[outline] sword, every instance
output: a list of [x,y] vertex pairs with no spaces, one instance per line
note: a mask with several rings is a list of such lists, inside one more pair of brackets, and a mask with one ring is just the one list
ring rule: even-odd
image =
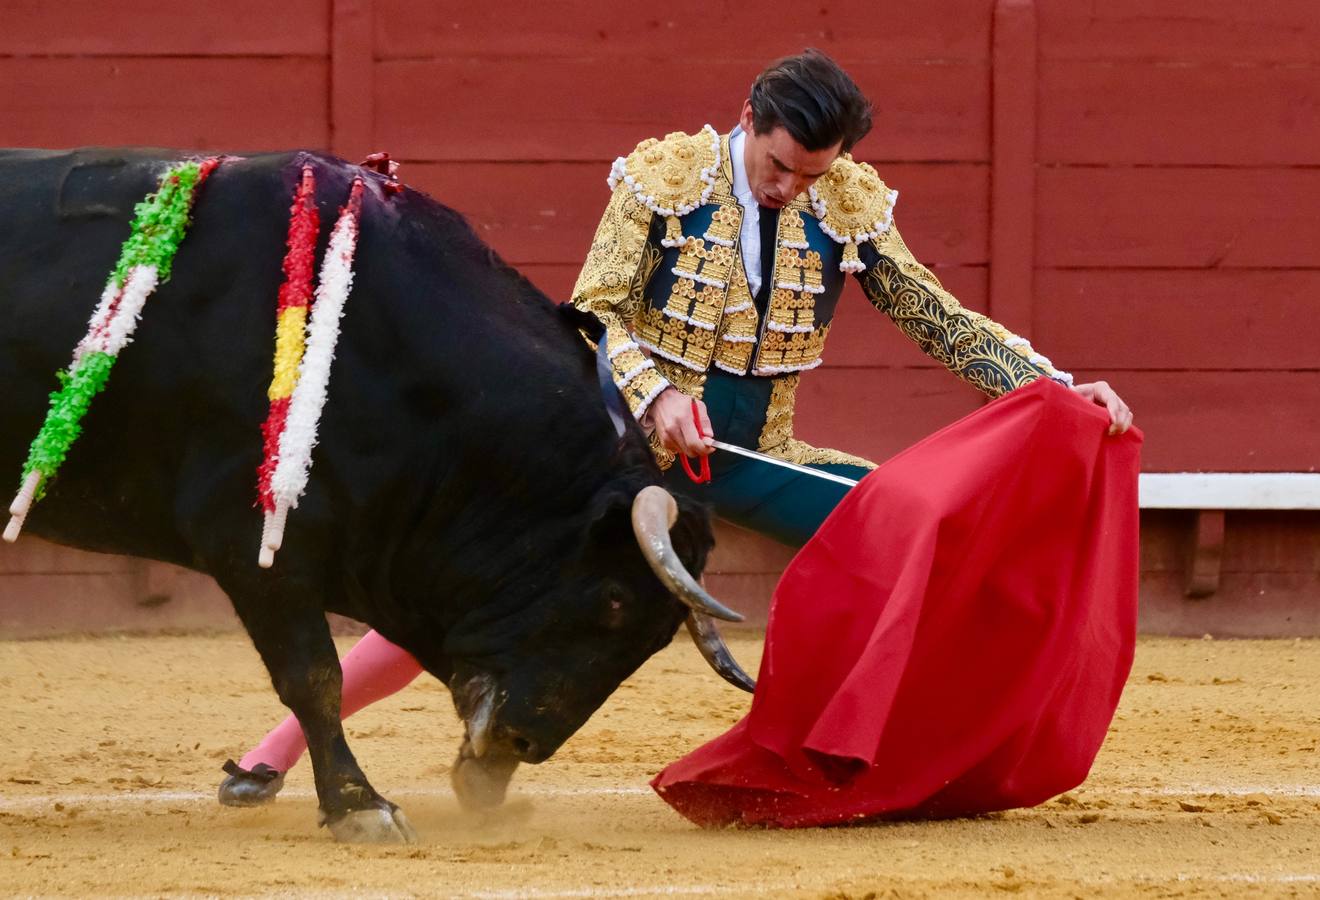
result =
[[[606,339],[602,334],[597,346],[597,374],[607,410],[619,436],[624,433],[626,412],[621,395],[615,386],[606,348]],[[714,439],[713,445],[718,449],[849,487],[856,486],[859,481],[790,462]],[[699,434],[701,428],[695,399],[693,405],[693,415]],[[689,476],[696,480],[688,467]],[[680,457],[685,463],[687,457]]]
[[717,440],[712,442],[716,448],[752,459],[789,469],[793,471],[834,482],[850,487],[858,485],[858,481],[834,474],[793,463],[735,445]]

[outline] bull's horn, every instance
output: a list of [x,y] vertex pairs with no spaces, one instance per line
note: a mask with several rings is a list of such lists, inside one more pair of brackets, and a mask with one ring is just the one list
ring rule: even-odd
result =
[[478,700],[467,721],[467,733],[473,757],[482,758],[489,747],[491,738],[491,728],[495,704],[495,686],[489,676],[476,676],[480,679]]
[[732,655],[713,622],[709,617],[696,611],[691,611],[686,622],[688,631],[707,663],[723,678],[732,685],[750,693],[754,691],[756,683],[741,667]]
[[651,485],[641,490],[634,499],[631,515],[635,536],[650,567],[663,584],[680,600],[692,609],[730,622],[741,622],[744,616],[722,604],[707,593],[687,571],[674,549],[669,534],[669,529],[677,519],[678,512],[676,500],[662,487]]

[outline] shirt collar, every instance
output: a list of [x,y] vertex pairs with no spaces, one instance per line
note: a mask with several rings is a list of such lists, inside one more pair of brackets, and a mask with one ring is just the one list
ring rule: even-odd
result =
[[733,174],[732,192],[745,205],[750,204],[755,205],[755,200],[747,178],[744,159],[745,133],[740,126],[736,126],[730,134],[728,145]]

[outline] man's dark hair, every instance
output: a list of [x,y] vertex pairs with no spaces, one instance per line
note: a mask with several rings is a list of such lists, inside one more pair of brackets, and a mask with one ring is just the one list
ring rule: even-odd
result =
[[871,125],[871,105],[848,74],[826,54],[811,47],[802,53],[777,60],[758,75],[751,88],[750,100],[752,107],[754,132],[765,135],[781,124],[794,140],[809,151],[823,150],[842,142],[842,151],[848,151],[869,132]]

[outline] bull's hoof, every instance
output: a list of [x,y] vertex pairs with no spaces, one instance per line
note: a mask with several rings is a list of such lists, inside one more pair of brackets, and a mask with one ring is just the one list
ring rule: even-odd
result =
[[491,810],[503,804],[510,781],[519,763],[516,758],[487,756],[472,757],[466,741],[451,772],[451,782],[460,805],[466,812],[479,812]]
[[400,808],[392,804],[379,807],[352,811],[334,820],[326,822],[336,841],[343,843],[368,844],[411,844],[417,842],[417,834]]
[[219,784],[218,795],[219,802],[223,805],[234,807],[255,807],[273,802],[284,783],[284,774],[263,763],[256,764],[251,771],[244,769],[230,759],[222,767],[228,776]]

